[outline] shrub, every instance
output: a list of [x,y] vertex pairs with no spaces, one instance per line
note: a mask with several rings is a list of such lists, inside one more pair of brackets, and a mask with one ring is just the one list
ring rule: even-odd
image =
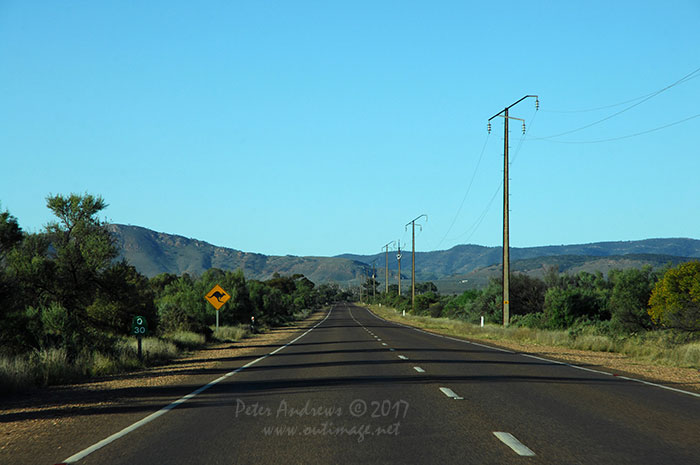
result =
[[652,322],[647,310],[647,306],[655,279],[651,266],[647,266],[642,269],[616,270],[611,270],[609,278],[613,285],[609,303],[610,312],[617,328],[623,331],[632,332],[651,328]]
[[220,326],[218,330],[217,329],[213,330],[213,339],[218,340],[224,342],[236,342],[248,336],[250,330],[244,325],[238,325],[234,326]]
[[648,312],[654,322],[662,326],[690,331],[700,330],[700,260],[682,264],[675,268],[668,270],[660,281],[656,283],[650,298]]
[[531,313],[524,315],[514,315],[511,319],[511,325],[518,327],[525,327],[539,329],[544,328],[546,325],[545,313],[541,312],[537,312],[535,313]]
[[580,318],[599,319],[601,315],[604,304],[601,300],[600,296],[592,289],[585,287],[577,287],[569,285],[567,288],[560,288],[556,287],[548,289],[545,298],[544,312],[545,311],[547,326],[552,329],[563,329],[571,326]]

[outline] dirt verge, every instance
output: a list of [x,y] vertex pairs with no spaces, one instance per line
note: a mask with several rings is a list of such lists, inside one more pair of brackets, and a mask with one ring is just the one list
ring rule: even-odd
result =
[[[60,454],[61,444],[54,437],[77,433],[86,428],[85,423],[98,423],[97,416],[128,410],[138,391],[147,388],[157,392],[160,388],[164,393],[161,405],[153,409],[154,411],[176,399],[166,397],[175,391],[173,386],[184,385],[186,391],[188,384],[201,382],[197,379],[215,371],[221,360],[241,359],[252,353],[268,347],[275,348],[303,328],[311,326],[325,316],[325,312],[317,312],[308,318],[286,327],[274,328],[267,332],[235,343],[223,343],[209,346],[163,365],[133,372],[97,378],[79,383],[38,389],[5,397],[0,408],[0,463],[36,463],[37,450],[32,454],[33,444],[53,445],[54,453]],[[67,451],[66,457],[77,451]]]
[[[577,365],[618,375],[636,378],[700,394],[700,370],[689,368],[682,368],[665,366],[638,360],[624,354],[573,349],[564,347],[549,346],[533,343],[525,343],[502,340],[496,340],[474,337],[470,335],[461,338],[493,346]],[[422,327],[418,322],[401,319],[389,319],[403,324],[438,334],[444,334],[435,329]],[[454,337],[459,337],[452,334],[445,334]]]

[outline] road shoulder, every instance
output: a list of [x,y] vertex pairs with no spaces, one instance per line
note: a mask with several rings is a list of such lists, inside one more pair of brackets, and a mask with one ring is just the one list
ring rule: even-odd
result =
[[[408,326],[420,329],[427,332],[454,337],[516,352],[531,355],[610,373],[615,376],[624,376],[638,379],[700,394],[700,369],[671,367],[638,360],[623,354],[617,353],[582,350],[556,346],[547,346],[540,344],[487,339],[470,336],[461,336],[431,328],[425,328],[416,322],[403,319],[397,314],[395,318],[389,318],[389,320]],[[375,316],[382,318],[388,315],[376,315]]]
[[163,365],[137,371],[104,377],[74,384],[37,389],[4,398],[0,410],[0,463],[55,463],[73,454],[86,442],[94,443],[153,412],[219,376],[223,368],[238,363],[243,364],[283,344],[321,320],[327,313],[319,310],[308,318],[235,343],[223,343],[209,346]]

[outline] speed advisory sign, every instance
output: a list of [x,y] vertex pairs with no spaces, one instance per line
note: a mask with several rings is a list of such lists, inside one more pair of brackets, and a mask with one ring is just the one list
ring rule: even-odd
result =
[[134,316],[132,320],[132,327],[131,334],[138,336],[145,336],[148,332],[148,325],[145,317],[141,316]]

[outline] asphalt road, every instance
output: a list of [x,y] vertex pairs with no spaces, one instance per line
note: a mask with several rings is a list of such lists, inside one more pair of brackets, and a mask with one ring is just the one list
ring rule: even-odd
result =
[[336,306],[318,325],[282,349],[272,347],[255,359],[233,361],[221,371],[222,379],[180,404],[163,409],[158,417],[85,456],[73,456],[81,464],[386,464],[502,464],[513,463],[562,464],[700,464],[700,398],[536,358],[424,333],[379,319],[365,309],[345,304]]

